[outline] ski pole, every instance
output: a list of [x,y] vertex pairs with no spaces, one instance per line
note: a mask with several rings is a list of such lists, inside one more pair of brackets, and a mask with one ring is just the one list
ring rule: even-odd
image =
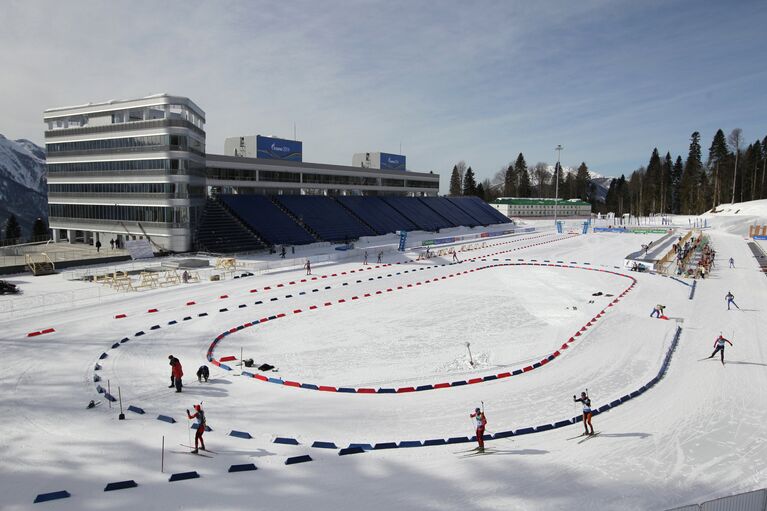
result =
[[118,420],[123,420],[125,419],[125,415],[123,412],[122,402],[121,397],[121,389],[119,385],[118,387],[118,394],[120,409],[120,413],[118,417]]
[[164,472],[164,434],[162,437],[161,460],[161,473]]

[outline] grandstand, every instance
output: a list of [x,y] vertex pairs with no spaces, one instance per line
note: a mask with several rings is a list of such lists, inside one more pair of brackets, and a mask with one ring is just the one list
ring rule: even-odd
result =
[[[478,198],[405,197],[294,195],[267,196],[263,195],[220,195],[217,201],[209,201],[204,211],[197,236],[199,248],[221,252],[245,251],[264,246],[310,244],[318,241],[347,242],[366,236],[384,235],[402,230],[411,231],[415,230],[434,231],[444,228],[463,226],[469,227],[508,223],[509,219],[499,213]],[[206,232],[212,228],[216,229],[214,233]],[[227,246],[227,238],[233,242]]]

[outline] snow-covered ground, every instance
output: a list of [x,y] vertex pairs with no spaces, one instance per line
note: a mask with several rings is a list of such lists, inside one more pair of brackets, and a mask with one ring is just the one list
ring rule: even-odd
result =
[[[414,261],[414,253],[387,253],[384,266],[347,260],[315,267],[313,277],[297,270],[120,295],[92,304],[24,318],[0,319],[1,508],[6,509],[268,509],[272,510],[415,509],[661,509],[767,486],[766,404],[767,374],[763,305],[767,283],[742,238],[752,217],[767,216],[767,205],[739,221],[719,213],[709,231],[720,262],[707,280],[699,281],[692,301],[688,285],[661,276],[617,270],[626,255],[661,234],[555,234],[550,230],[487,240],[485,248],[460,254],[463,262],[451,265],[450,258]],[[683,331],[664,379],[641,395],[593,419],[598,436],[581,443],[582,424],[487,442],[492,454],[465,458],[469,444],[376,450],[341,457],[336,450],[310,447],[314,441],[367,444],[472,436],[469,412],[483,401],[492,433],[554,423],[580,414],[571,397],[587,388],[597,408],[641,388],[658,373],[678,325]],[[337,388],[402,388],[470,380],[536,366],[520,374],[474,384],[416,392],[374,394],[320,391],[266,382],[223,369],[211,365],[211,381],[199,384],[194,374],[216,336],[242,325],[217,343],[213,356],[239,355],[278,367],[264,376]],[[204,436],[211,458],[185,454],[192,430],[184,412],[202,400],[212,430]],[[100,285],[65,281],[60,275],[36,278],[30,292],[59,292]],[[97,394],[94,374],[128,405],[144,408],[144,415],[126,411],[126,420],[118,421],[119,409]],[[185,388],[180,395],[168,387],[170,353],[184,364]],[[720,331],[733,341],[724,366],[707,358]],[[66,489],[72,497],[44,504],[32,504],[36,495]],[[104,493],[106,483],[134,479],[139,487]],[[201,478],[168,483],[170,473],[198,471]],[[657,302],[667,305],[668,322],[648,317]],[[255,463],[258,471],[228,473],[231,464]],[[723,297],[731,290],[741,310],[727,311]],[[286,466],[287,457],[310,454],[312,462]],[[275,437],[297,438],[299,445],[274,444]],[[251,440],[228,436],[232,430],[249,432]],[[56,331],[30,338],[26,333],[49,328]],[[157,420],[158,413],[176,418],[175,425]],[[91,398],[103,401],[94,410],[84,407]],[[721,263],[731,257],[737,262],[734,270]],[[475,365],[470,364],[465,343],[469,341]]]

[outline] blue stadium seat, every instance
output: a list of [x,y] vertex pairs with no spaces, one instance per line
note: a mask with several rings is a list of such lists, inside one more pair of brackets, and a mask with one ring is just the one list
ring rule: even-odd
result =
[[388,196],[390,197],[381,197],[384,201],[414,223],[420,230],[434,231],[454,225],[416,198],[412,197]]
[[418,199],[449,221],[455,226],[468,226],[473,227],[480,224],[477,220],[444,197],[419,197]]
[[359,238],[363,236],[375,236],[376,232],[356,218],[346,209],[330,197],[322,196],[298,196],[284,195],[276,198],[279,203],[304,223],[323,240],[340,242]]
[[229,209],[263,239],[273,244],[287,244],[292,245],[309,244],[316,241],[309,233],[275,205],[269,197],[258,195],[221,195],[220,199]]
[[368,197],[356,196],[339,196],[336,200],[369,225],[379,234],[393,233],[400,230],[412,231],[419,228],[396,210],[390,206],[379,197],[373,196]]
[[503,223],[509,223],[511,220],[477,197],[449,197],[448,200],[479,221],[483,225],[487,225]]

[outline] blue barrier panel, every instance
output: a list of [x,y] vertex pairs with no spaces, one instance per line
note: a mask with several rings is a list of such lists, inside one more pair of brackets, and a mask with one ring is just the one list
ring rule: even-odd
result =
[[268,382],[282,385],[284,382],[281,378],[277,378],[269,377],[268,380]]
[[193,319],[189,316],[187,316],[183,318],[183,321],[187,321]]
[[499,439],[506,438],[514,436],[514,432],[512,431],[505,431],[503,432],[498,432],[493,435],[493,439]]
[[272,315],[274,316],[269,316],[268,318],[269,320],[273,320],[276,319],[276,315]]
[[154,325],[150,327],[150,330],[154,330],[162,328],[159,326],[161,325]]
[[337,446],[332,442],[315,441],[312,445],[311,447],[315,448],[336,449],[337,449]]
[[199,478],[199,474],[195,471],[191,471],[189,472],[185,472],[172,474],[169,479],[169,482]]
[[581,415],[574,417],[571,420],[574,424],[583,421],[583,416]]
[[106,353],[102,353],[99,358],[101,360],[102,360],[108,357],[108,354]]
[[426,446],[433,446],[444,445],[447,443],[445,439],[426,439],[428,440],[424,440],[423,445]]
[[540,362],[537,362],[532,365],[532,366],[534,369],[539,367],[541,366]]
[[497,376],[495,375],[490,375],[483,377],[483,381],[489,381],[496,380],[497,378]]
[[177,324],[177,321],[176,320],[172,320],[168,322],[168,325],[173,325]]
[[137,483],[133,480],[127,480],[123,481],[108,483],[104,489],[104,491],[113,491],[122,489],[133,488],[138,487]]
[[462,380],[460,381],[451,382],[450,386],[453,387],[467,385],[467,382]]
[[290,457],[286,459],[285,464],[285,465],[289,465],[301,463],[309,462],[313,461],[311,457],[308,455],[302,455],[300,456]]
[[294,296],[292,295],[288,294],[290,295],[286,295],[285,298],[291,298]]
[[261,301],[257,301],[253,303],[255,304],[253,305],[258,305],[264,303]]
[[524,428],[518,429],[514,431],[514,435],[517,436],[532,433],[534,432],[534,428],[530,427],[526,427],[528,428]]
[[274,297],[269,300],[271,301],[276,301],[279,299],[276,297]]
[[348,393],[356,393],[356,391],[354,388],[350,388],[341,387],[337,388],[337,392]]
[[113,349],[119,348],[120,347],[120,343],[115,343],[110,347]]
[[524,371],[521,369],[517,369],[512,372],[512,376],[522,374]]
[[137,337],[145,335],[145,332],[143,331],[139,331],[134,334],[134,337]]
[[382,443],[377,443],[374,445],[374,449],[376,450],[391,449],[398,448],[397,443],[393,442],[384,442]]
[[254,463],[247,463],[245,464],[235,464],[230,466],[228,470],[229,473],[235,472],[252,471],[258,470]]
[[225,364],[221,364],[218,366],[222,369],[230,371],[232,370],[231,367]]
[[250,439],[253,437],[247,432],[240,431],[234,430],[232,430],[229,435],[235,437],[246,439]]
[[535,431],[537,432],[540,432],[549,430],[553,429],[553,425],[551,424],[544,424],[546,425],[542,425],[535,427]]
[[363,448],[357,447],[347,447],[349,448],[344,448],[339,451],[339,456],[343,456],[346,455],[363,453],[365,452]]
[[[591,413],[592,413],[592,416],[596,416],[603,412],[604,411],[608,411],[606,410],[593,409]],[[610,405],[605,405],[608,406]]]
[[238,308],[245,308],[248,306],[245,304],[242,304],[238,305]]
[[[595,411],[600,413],[608,410],[615,405],[609,404],[608,404],[601,406],[599,409],[595,410],[592,411],[592,415],[594,412]],[[620,404],[620,401],[618,401],[618,404]]]
[[223,308],[219,309],[219,312],[227,312],[228,310],[228,308]]
[[572,421],[568,420],[564,420],[554,423],[553,427],[556,428],[564,427],[572,424]]
[[130,405],[129,404],[128,410],[138,414],[145,414],[145,411],[141,408],[136,406]]
[[128,337],[124,337],[124,338],[120,340],[120,343],[124,343],[129,341],[130,339]]
[[67,491],[63,490],[61,491],[52,492],[50,493],[40,494],[35,498],[34,503],[46,502],[48,501],[71,497],[71,494]]
[[638,390],[631,392],[625,399],[624,397],[624,401],[628,399],[632,399],[640,395],[641,393],[642,392]]
[[94,382],[98,382],[102,380],[98,374],[94,374],[93,379]]
[[102,367],[101,368],[100,364],[96,363],[94,367],[94,370],[97,371],[101,369]]
[[204,313],[200,313],[199,312],[198,317],[203,317],[208,316],[208,313],[206,312],[202,312]]
[[158,415],[157,420],[158,420],[170,423],[172,424],[176,422],[177,421],[173,418],[169,416],[162,415]]
[[[198,429],[199,425],[199,423],[193,423],[190,429],[194,430]],[[212,429],[211,427],[206,425],[205,427],[205,431],[208,432],[212,431]]]
[[464,443],[470,442],[470,441],[469,437],[465,436],[461,437],[451,437],[447,439],[447,444],[451,444]]
[[96,388],[97,392],[101,394],[105,393],[105,389],[99,385],[97,385]]
[[302,383],[301,386],[301,388],[313,390],[318,390],[318,386],[314,384]]
[[117,400],[116,398],[109,393],[108,392],[104,392],[104,397],[108,400],[112,402],[116,402]]
[[612,401],[609,405],[611,406],[609,407],[615,407],[622,403],[622,399],[623,398]]
[[415,391],[420,391],[431,390],[433,389],[433,385],[429,384],[427,385],[423,385],[416,387]]
[[421,441],[402,441],[397,445],[401,448],[407,448],[420,447],[423,445]]
[[377,391],[377,393],[389,393],[393,394],[396,393],[396,389],[392,388],[379,388]]
[[299,445],[299,443],[296,439],[287,437],[276,437],[273,441],[273,443],[279,444],[294,445]]
[[253,373],[251,373],[247,371],[242,371],[241,375],[252,378],[254,376]]
[[373,450],[373,446],[371,444],[357,443],[351,443],[348,448],[360,448],[364,450]]

